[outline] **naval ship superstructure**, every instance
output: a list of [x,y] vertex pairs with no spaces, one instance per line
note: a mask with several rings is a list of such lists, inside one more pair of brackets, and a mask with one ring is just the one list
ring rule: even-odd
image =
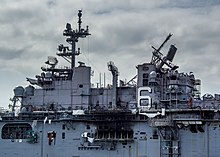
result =
[[[78,29],[73,29],[71,24],[67,23],[63,34],[66,38],[66,42],[71,46],[59,45],[57,55],[65,59],[70,65],[70,67],[59,68],[57,58],[50,56],[42,68],[42,73],[34,78],[27,78],[29,85],[26,87],[19,86],[14,89],[14,95],[12,99],[12,112],[5,112],[1,114],[0,121],[0,157],[89,157],[93,156],[100,157],[218,157],[220,153],[220,95],[205,94],[202,98],[200,92],[201,80],[196,78],[192,72],[188,73],[178,72],[178,66],[172,63],[176,53],[177,49],[175,45],[171,45],[166,56],[160,52],[163,47],[169,40],[172,35],[170,33],[158,49],[153,47],[152,57],[150,62],[137,65],[137,74],[134,78],[127,82],[118,80],[119,71],[116,65],[111,61],[107,63],[107,67],[112,75],[112,85],[93,87],[91,81],[91,68],[81,61],[76,67],[76,56],[80,54],[80,49],[76,47],[79,39],[84,38],[90,35],[88,27],[82,29],[82,10],[78,11]],[[17,109],[19,109],[19,113],[15,114]]]

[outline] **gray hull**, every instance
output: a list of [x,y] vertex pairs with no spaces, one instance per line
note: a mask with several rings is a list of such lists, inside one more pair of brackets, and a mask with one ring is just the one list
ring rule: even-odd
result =
[[[153,157],[157,156],[166,157],[218,157],[220,153],[219,144],[220,146],[220,122],[204,122],[203,126],[198,124],[194,131],[192,128],[193,125],[183,126],[179,128],[171,126],[167,127],[163,126],[152,126],[153,122],[149,119],[139,120],[142,118],[138,116],[132,116],[136,120],[124,121],[110,121],[112,122],[104,121],[100,122],[94,121],[81,122],[80,120],[56,120],[38,121],[35,123],[34,130],[38,135],[36,143],[30,143],[30,138],[24,139],[15,139],[17,138],[5,139],[1,138],[0,143],[1,148],[0,155],[2,157],[16,157],[20,156],[27,157],[31,156],[34,157],[89,157],[93,156],[102,157],[106,156],[111,157]],[[109,127],[120,123],[121,126],[129,126],[133,131],[132,135],[123,131],[118,134],[119,130],[114,131]],[[12,122],[0,122],[1,128],[6,124],[17,124],[28,123],[26,122],[14,121]],[[57,133],[54,138],[50,139],[48,135],[51,131]],[[97,129],[100,135],[94,134]],[[31,125],[33,125],[33,122],[27,122]],[[190,121],[193,123],[198,121]],[[93,140],[89,140],[90,137]]]

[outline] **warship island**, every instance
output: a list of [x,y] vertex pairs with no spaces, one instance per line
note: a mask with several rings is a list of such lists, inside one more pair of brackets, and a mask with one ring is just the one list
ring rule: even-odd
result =
[[[152,56],[149,62],[136,65],[137,74],[129,81],[123,81],[119,80],[119,70],[113,61],[109,61],[106,66],[111,74],[111,85],[93,87],[91,80],[92,71],[90,66],[83,62],[77,61],[76,58],[81,52],[77,44],[80,39],[85,38],[91,35],[88,26],[82,29],[82,10],[78,11],[78,28],[73,29],[70,23],[67,23],[62,35],[65,37],[67,45],[62,44],[58,45],[56,57],[50,56],[46,59],[45,66],[41,67],[42,72],[34,77],[25,79],[30,83],[27,87],[20,86],[14,87],[14,94],[11,99],[13,103],[10,112],[3,111],[0,115],[0,157],[90,157],[94,156],[99,157],[219,157],[220,151],[220,94],[213,95],[209,94],[201,95],[201,80],[195,77],[192,72],[188,73],[178,71],[179,66],[172,63],[177,51],[177,46],[171,44],[165,55],[160,51],[169,40],[173,34],[169,34],[158,48],[152,45]],[[69,65],[62,67],[58,66],[58,57],[65,60]]]

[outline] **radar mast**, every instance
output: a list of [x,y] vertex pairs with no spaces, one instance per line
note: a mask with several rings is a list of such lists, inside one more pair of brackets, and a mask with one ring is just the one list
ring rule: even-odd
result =
[[91,34],[89,32],[88,26],[86,26],[86,29],[85,29],[81,27],[82,21],[82,10],[79,10],[78,13],[78,29],[73,30],[70,23],[68,23],[66,24],[66,28],[63,33],[64,34],[62,35],[67,37],[66,42],[69,43],[71,48],[67,47],[69,46],[65,46],[62,44],[61,43],[58,47],[58,51],[60,51],[61,52],[56,54],[59,56],[61,56],[66,60],[71,63],[71,70],[72,68],[72,71],[75,66],[75,57],[80,54],[80,49],[79,47],[77,52],[76,49],[76,43],[78,42],[79,38],[84,38]]
[[166,65],[173,70],[177,69],[178,67],[177,65],[173,65],[172,62],[177,50],[178,49],[174,46],[176,45],[171,45],[169,50],[166,56],[163,57],[163,55],[160,51],[165,44],[167,43],[170,38],[171,38],[172,34],[169,34],[161,45],[158,49],[152,46],[152,48],[155,50],[152,52],[153,54],[151,61],[151,65],[152,64],[156,66],[156,70],[157,72],[161,72],[163,71],[162,69],[163,65]]

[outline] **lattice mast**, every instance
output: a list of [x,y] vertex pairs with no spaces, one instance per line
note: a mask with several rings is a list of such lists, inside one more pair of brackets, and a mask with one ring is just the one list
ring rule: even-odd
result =
[[86,29],[85,29],[81,27],[82,21],[82,10],[79,10],[78,13],[78,29],[73,30],[70,23],[68,23],[66,24],[66,28],[63,33],[64,34],[62,35],[67,37],[66,42],[69,43],[71,48],[67,47],[69,46],[65,46],[62,44],[61,43],[58,47],[58,51],[62,52],[57,55],[64,57],[63,58],[66,60],[71,63],[71,68],[72,70],[75,66],[75,57],[80,54],[80,49],[79,47],[77,52],[76,49],[76,43],[78,42],[79,38],[84,38],[90,35],[88,26],[86,26]]

